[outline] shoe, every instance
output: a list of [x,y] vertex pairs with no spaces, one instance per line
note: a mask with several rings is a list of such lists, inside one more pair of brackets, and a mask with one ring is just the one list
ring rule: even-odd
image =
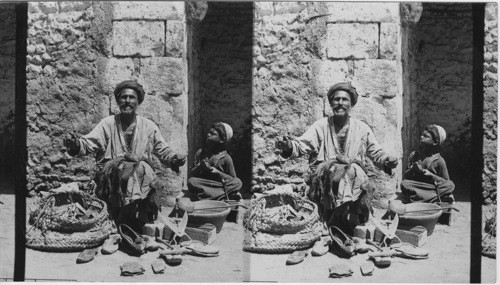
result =
[[118,234],[112,234],[114,235],[110,235],[109,237],[104,243],[101,249],[101,253],[104,254],[110,254],[114,253],[118,250],[120,242],[121,242],[121,236]]
[[143,274],[145,270],[142,266],[142,265],[136,262],[127,262],[121,266],[120,267],[121,271],[121,275],[126,276],[130,276],[139,275]]
[[308,254],[308,251],[306,250],[302,250],[300,251],[296,251],[289,255],[286,261],[286,265],[294,265],[302,262]]
[[164,273],[164,272],[166,265],[165,261],[159,258],[160,259],[156,259],[151,265],[152,265],[152,269],[155,274],[160,274]]
[[145,251],[145,247],[146,243],[143,237],[136,232],[131,228],[125,224],[124,225],[123,223],[119,225],[118,230],[122,238],[122,244],[125,245],[126,249],[129,250],[132,255],[136,255],[138,256],[142,255]]
[[98,252],[99,251],[95,248],[91,249],[86,249],[79,254],[76,261],[77,264],[86,263],[92,261],[97,254]]
[[383,257],[380,257],[370,256],[370,258],[368,259],[372,260],[375,265],[376,266],[380,268],[386,268],[390,266],[391,264],[391,260],[387,258]]
[[364,239],[353,237],[352,239],[354,243],[354,252],[364,254],[362,253],[366,253],[372,249],[366,244],[366,243],[365,239]]
[[329,229],[330,236],[332,240],[332,245],[334,252],[337,256],[347,258],[349,258],[354,255],[354,250],[355,248],[353,240],[337,227],[333,226],[332,225]]
[[145,241],[145,251],[154,251],[158,250],[159,246],[158,242],[156,242],[154,238],[146,235],[142,235],[142,236]]
[[332,278],[339,278],[352,276],[353,272],[351,268],[347,265],[342,263],[337,263],[339,264],[335,264],[329,268],[329,277]]
[[329,250],[329,246],[331,243],[331,239],[327,238],[321,238],[320,240],[316,241],[316,242],[313,247],[311,253],[312,256],[322,256],[326,254]]
[[419,248],[409,243],[403,242],[405,243],[401,243],[391,244],[391,249],[394,249],[396,252],[395,256],[411,259],[428,259],[429,257],[429,253],[428,251],[421,248]]
[[363,276],[371,276],[373,274],[374,268],[373,264],[371,262],[367,261],[360,266],[360,270]]
[[191,250],[189,253],[194,255],[206,257],[213,257],[218,256],[219,252],[218,248],[214,246],[207,245],[201,242],[196,242],[194,241],[189,244],[185,246],[185,248]]
[[182,263],[182,259],[181,255],[162,255],[166,263],[167,264],[171,266],[177,266],[181,264]]

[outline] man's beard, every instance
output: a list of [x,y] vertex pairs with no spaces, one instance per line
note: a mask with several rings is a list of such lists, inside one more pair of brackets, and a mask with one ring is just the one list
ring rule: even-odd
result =
[[[334,119],[344,119],[348,117],[349,113],[349,111],[347,109],[340,107],[334,110],[333,111],[333,115]],[[337,112],[341,110],[344,110],[344,112]]]
[[125,106],[121,106],[120,109],[121,114],[125,115],[126,116],[130,116],[134,114],[135,112],[134,108],[132,107],[134,106],[127,105],[123,105]]

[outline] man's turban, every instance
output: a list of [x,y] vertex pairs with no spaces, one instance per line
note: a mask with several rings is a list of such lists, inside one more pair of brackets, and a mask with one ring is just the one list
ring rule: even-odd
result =
[[330,88],[327,94],[327,97],[330,103],[332,102],[334,95],[336,91],[343,91],[347,92],[350,96],[351,102],[351,106],[353,106],[357,103],[358,97],[359,96],[356,90],[353,86],[348,83],[342,82],[343,83],[338,83],[330,87]]
[[232,138],[233,134],[233,130],[229,124],[221,122],[217,122],[212,125],[212,126],[218,133],[221,138],[227,142],[228,141]]
[[120,95],[122,90],[128,88],[133,90],[137,93],[138,99],[138,103],[140,104],[143,102],[145,94],[144,90],[141,84],[134,80],[127,80],[117,84],[114,91],[115,100],[118,101]]
[[440,145],[444,142],[446,138],[446,134],[445,130],[441,126],[433,124],[434,125],[427,125],[425,129],[426,130],[430,133],[434,141],[438,143]]

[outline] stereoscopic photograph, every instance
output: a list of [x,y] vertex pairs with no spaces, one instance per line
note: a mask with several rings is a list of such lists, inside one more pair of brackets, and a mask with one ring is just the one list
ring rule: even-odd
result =
[[496,283],[498,51],[498,6],[496,2],[370,2],[130,1],[63,2],[0,2],[0,221],[0,281],[131,282],[443,283]]

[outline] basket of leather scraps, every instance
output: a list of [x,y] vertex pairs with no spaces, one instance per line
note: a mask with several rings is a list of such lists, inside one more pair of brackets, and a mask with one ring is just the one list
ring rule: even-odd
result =
[[275,191],[271,191],[252,200],[251,209],[244,218],[245,236],[243,247],[245,251],[265,253],[286,253],[291,252],[311,246],[316,241],[320,238],[320,228],[317,206],[306,198],[296,193],[280,190]]
[[26,236],[26,246],[35,249],[49,251],[73,251],[100,246],[108,236],[111,230],[112,223],[109,218],[106,203],[103,201],[82,191],[71,189],[53,193],[41,199],[35,203],[35,209],[30,212],[29,222],[30,226],[27,231]]

